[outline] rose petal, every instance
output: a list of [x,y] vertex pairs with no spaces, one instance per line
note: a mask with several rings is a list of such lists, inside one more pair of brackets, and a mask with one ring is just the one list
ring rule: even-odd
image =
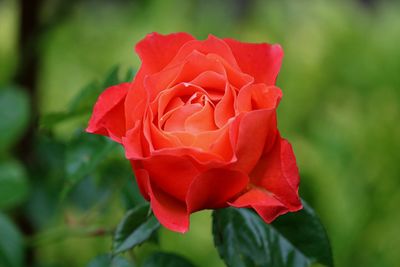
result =
[[208,151],[216,155],[221,159],[227,162],[231,161],[234,156],[231,141],[230,143],[229,129],[229,125],[224,126],[226,127],[217,130],[211,131],[207,131],[196,134],[194,137],[193,143],[191,144],[193,147],[197,147],[205,151]]
[[188,104],[184,106],[183,106],[172,112],[170,117],[166,120],[164,127],[164,130],[169,132],[180,131],[185,132],[185,122],[188,117],[194,114],[202,109],[202,106],[199,104]]
[[130,162],[133,169],[138,186],[141,193],[144,198],[149,201],[150,200],[149,189],[148,190],[149,177],[148,172],[144,169],[143,168],[140,162],[141,161],[135,161],[131,160]]
[[100,95],[94,107],[92,115],[90,119],[89,124],[86,130],[87,132],[92,133],[108,136],[115,141],[121,143],[121,139],[125,134],[125,116],[124,103],[128,90],[130,86],[130,83],[121,83],[121,84],[109,87]]
[[190,160],[180,157],[169,155],[154,155],[150,158],[148,158],[141,161],[143,168],[148,171],[151,182],[155,184],[168,194],[181,201],[185,201],[186,194],[189,187],[193,180],[199,173],[198,169],[195,166]]
[[125,157],[128,159],[140,159],[144,157],[145,153],[142,144],[142,132],[143,130],[141,121],[137,121],[132,129],[131,129],[127,132],[125,137],[122,138],[122,143],[124,147],[125,151]]
[[212,101],[216,101],[220,100],[223,96],[225,89],[226,83],[226,79],[223,75],[213,71],[205,71],[200,74],[190,82],[190,83],[198,86],[202,88],[207,91],[207,94]]
[[228,85],[223,96],[221,100],[216,106],[214,114],[215,120],[216,125],[220,128],[221,128],[227,123],[229,119],[234,117],[235,115],[234,104],[236,97],[236,93],[234,89]]
[[262,44],[242,43],[232,39],[223,39],[230,47],[242,71],[254,77],[256,83],[264,83],[267,85],[275,85],[276,79],[280,69],[283,55],[283,51],[280,45],[272,45],[264,43]]
[[174,57],[184,44],[194,39],[190,34],[181,32],[166,35],[162,35],[154,32],[149,34],[142,40],[136,45],[135,49],[140,58],[142,62],[141,68],[145,69],[146,74],[149,74],[157,72],[163,69]]
[[202,53],[196,50],[195,50],[188,54],[181,66],[182,66],[178,74],[175,78],[169,85],[170,87],[179,83],[189,82],[196,78],[200,74],[207,71],[212,71],[220,74],[225,75],[225,69],[223,65],[220,60],[218,60],[214,57],[209,56]]
[[244,190],[249,180],[247,176],[241,172],[223,169],[212,169],[200,174],[194,179],[189,189],[186,200],[188,211],[191,213],[202,209],[211,208],[219,208],[227,206],[227,202],[236,196]]
[[291,145],[285,140],[278,135],[274,144],[269,150],[265,149],[264,154],[260,159],[256,166],[250,175],[252,183],[256,186],[264,188],[274,194],[276,198],[280,200],[286,206],[291,210],[296,210],[302,207],[298,194],[299,179],[300,180],[295,157]]
[[235,101],[237,112],[248,112],[253,110],[264,109],[276,109],[282,96],[282,93],[280,89],[274,86],[267,86],[264,84],[253,84],[246,87],[239,91],[236,103]]
[[[175,106],[178,108],[184,105],[175,105],[178,100],[174,100],[176,98],[184,99],[188,99],[192,96],[197,93],[202,94],[206,94],[208,93],[198,86],[186,83],[180,83],[173,87],[165,90],[161,93],[157,99],[151,104],[155,106],[154,110],[158,109],[157,110],[158,117],[161,121],[159,125],[163,125],[175,109],[176,108],[172,109],[170,105]],[[170,103],[173,99],[175,103]]]
[[184,44],[170,63],[169,65],[172,66],[181,62],[193,51],[196,50],[205,55],[210,54],[214,54],[218,55],[226,60],[229,64],[238,69],[239,69],[238,64],[230,48],[223,40],[216,37],[210,34],[207,39],[203,41],[197,40],[193,40],[188,42]]
[[259,160],[264,148],[269,142],[273,142],[277,133],[276,122],[276,115],[275,110],[256,110],[244,114],[239,117],[240,121],[238,124],[238,130],[235,148],[236,154],[238,161],[234,165],[235,168],[239,168],[247,173],[252,170]]
[[236,199],[236,200],[229,204],[234,207],[240,208],[247,207],[251,207],[262,217],[265,222],[270,223],[276,218],[280,215],[286,213],[290,210],[270,193],[264,190],[257,188],[253,188],[248,191]]
[[186,209],[185,203],[178,200],[165,193],[161,189],[150,182],[149,185],[149,190],[151,207],[154,214],[160,223],[169,230],[178,232],[183,233],[187,232],[189,228],[189,214]]
[[144,81],[145,77],[159,71],[165,67],[174,56],[184,43],[194,39],[192,36],[186,33],[178,33],[166,35],[161,35],[157,33],[151,33],[136,45],[136,51],[141,60],[142,64],[133,81],[132,89],[128,92],[125,103],[125,107],[126,125],[127,129],[132,128],[135,122],[143,117],[146,108],[150,100],[151,94],[144,89]]
[[244,73],[239,69],[231,65],[219,55],[215,54],[209,54],[208,53],[207,58],[221,64],[224,68],[224,75],[231,85],[238,89],[239,89],[254,82],[254,78],[248,74]]
[[215,124],[214,121],[214,109],[211,104],[207,101],[204,105],[201,110],[188,117],[185,121],[185,130],[188,132],[196,134],[197,133],[205,131],[211,131],[217,129]]
[[173,81],[176,77],[181,71],[183,67],[178,65],[174,67],[166,69],[154,74],[146,76],[144,79],[144,86],[149,95],[149,101],[151,102],[164,90],[170,87],[171,81]]

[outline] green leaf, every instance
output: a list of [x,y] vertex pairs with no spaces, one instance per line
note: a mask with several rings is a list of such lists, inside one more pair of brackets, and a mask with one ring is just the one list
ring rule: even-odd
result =
[[22,267],[24,259],[23,248],[23,242],[21,234],[18,230],[8,218],[4,215],[0,213],[0,266],[15,267]]
[[194,267],[194,266],[191,262],[179,255],[171,253],[158,252],[151,255],[151,256],[146,259],[142,266],[145,267]]
[[112,255],[108,254],[104,254],[98,256],[91,261],[87,266],[88,267],[133,267],[134,265],[122,257],[113,257]]
[[119,70],[120,70],[119,66],[114,66],[109,72],[104,81],[103,84],[104,89],[106,89],[106,88],[120,83],[121,81],[119,78]]
[[[333,266],[331,260],[326,262],[326,256],[320,255],[330,255],[330,246],[324,230],[315,214],[307,206],[307,209],[294,215],[299,219],[290,219],[291,223],[283,223],[278,227],[266,223],[255,213],[248,209],[242,209],[228,208],[214,211],[213,216],[213,228],[214,242],[221,257],[229,267],[267,266],[282,267],[308,267],[315,263],[320,263],[327,266]],[[313,245],[312,247],[322,246],[317,250],[311,249],[310,242],[319,242]],[[312,223],[312,226],[303,225],[307,221]],[[314,231],[311,231],[311,227],[314,227]]]
[[66,176],[67,184],[61,197],[64,198],[66,193],[68,193],[73,186],[82,179],[93,171],[99,164],[117,145],[117,144],[107,138],[93,135],[81,132],[77,137],[73,139],[67,147],[66,156]]
[[311,207],[303,200],[303,210],[295,213],[289,213],[280,217],[271,224],[278,231],[305,255],[317,262],[329,267],[333,266],[333,260],[331,248],[328,236],[320,220]]
[[[67,111],[62,112],[58,112],[47,114],[41,117],[40,122],[41,127],[50,128],[57,124],[57,123],[88,114],[91,112],[100,94],[107,88],[125,81],[126,77],[122,81],[119,77],[119,66],[114,66],[109,72],[106,77],[101,83],[93,82],[89,84],[80,90],[78,94],[72,99],[68,107]],[[128,73],[132,74],[133,71],[130,69]]]
[[21,202],[26,197],[28,190],[28,180],[23,166],[16,161],[9,161],[5,162],[0,162],[0,209],[8,208]]
[[132,68],[128,68],[127,72],[126,73],[124,81],[127,82],[131,82],[135,76],[135,70]]
[[21,136],[28,122],[29,116],[29,101],[28,97],[25,92],[16,88],[8,88],[0,90],[0,153],[1,153],[9,149]]
[[128,211],[124,217],[119,224],[115,232],[113,240],[113,247],[114,255],[131,249],[149,239],[160,226],[158,220],[152,215],[148,216],[149,210],[149,205],[145,203],[134,208]]
[[104,88],[96,83],[90,83],[82,89],[79,92],[72,100],[69,106],[68,113],[68,114],[72,115],[72,114],[88,112],[91,110],[94,104],[98,97],[105,88]]
[[58,123],[71,118],[74,117],[80,114],[73,114],[69,112],[56,112],[52,113],[46,114],[40,117],[40,126],[46,128],[51,128]]

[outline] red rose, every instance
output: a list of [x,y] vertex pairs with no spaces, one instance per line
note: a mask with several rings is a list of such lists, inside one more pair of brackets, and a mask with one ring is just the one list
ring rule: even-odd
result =
[[287,211],[296,211],[302,208],[298,195],[299,175],[291,145],[281,137],[277,128],[276,109],[282,96],[281,90],[274,85],[280,68],[283,52],[279,45],[242,43],[231,39],[220,39],[211,35],[205,41],[200,41],[185,33],[162,35],[153,32],[135,46],[143,64],[133,81],[110,87],[101,94],[95,106],[87,132],[105,135],[122,144],[131,163],[142,195],[150,202],[154,214],[165,227],[174,231],[183,232],[188,231],[190,214],[203,209],[212,209],[230,206],[237,207],[251,207],[268,223]]

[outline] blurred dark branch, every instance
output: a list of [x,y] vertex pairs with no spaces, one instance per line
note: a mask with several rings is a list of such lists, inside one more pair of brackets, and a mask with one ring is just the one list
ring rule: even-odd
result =
[[44,0],[20,0],[19,11],[20,23],[18,39],[18,43],[19,59],[14,79],[14,83],[20,86],[29,93],[31,108],[31,120],[28,128],[24,136],[17,146],[17,153],[23,162],[29,166],[32,164],[32,143],[35,131],[37,127],[39,114],[38,101],[38,92],[37,87],[38,77],[40,70],[40,45],[44,35],[58,25],[66,20],[70,15],[78,0],[64,1],[59,1],[52,14],[48,20],[41,23],[40,19],[40,15],[44,4]]
[[[22,88],[28,93],[30,101],[30,109],[31,119],[26,132],[17,146],[17,152],[19,157],[28,169],[31,164],[33,153],[33,139],[36,126],[38,113],[37,98],[37,84],[39,60],[38,46],[36,40],[39,29],[39,16],[42,4],[42,0],[20,0],[19,13],[20,22],[18,40],[18,51],[19,59],[17,67],[17,71],[15,75],[14,82]],[[25,214],[21,211],[16,214],[16,220],[21,231],[27,236],[32,236],[35,232],[34,228]],[[28,266],[34,265],[35,261],[35,255],[32,247],[25,250],[25,258]]]
[[[17,155],[27,168],[29,172],[35,167],[33,162],[35,157],[34,153],[35,133],[38,127],[39,108],[38,105],[38,80],[40,69],[40,45],[44,35],[53,27],[66,19],[69,15],[73,5],[78,0],[70,1],[59,1],[53,14],[47,22],[41,23],[41,13],[43,9],[44,0],[20,0],[19,5],[19,20],[20,18],[18,37],[18,53],[19,57],[16,71],[13,82],[18,85],[28,93],[30,101],[30,114],[31,118],[25,134],[16,146],[16,151]],[[21,231],[28,237],[35,235],[35,229],[26,214],[21,209],[15,214],[15,218]],[[27,248],[25,255],[27,266],[33,266],[35,263],[35,254],[33,248]]]
[[29,94],[31,111],[31,120],[27,130],[17,147],[17,152],[21,160],[27,165],[31,162],[32,146],[31,140],[33,136],[35,127],[37,123],[38,108],[37,103],[37,84],[39,65],[39,59],[38,46],[36,38],[39,32],[39,17],[42,4],[42,0],[20,0],[19,11],[20,23],[18,39],[18,43],[19,59],[17,67],[17,71],[15,75],[14,82],[22,87]]

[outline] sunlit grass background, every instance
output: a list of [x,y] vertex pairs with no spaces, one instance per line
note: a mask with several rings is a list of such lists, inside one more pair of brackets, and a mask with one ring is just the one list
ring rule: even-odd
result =
[[[277,82],[285,94],[278,111],[280,132],[293,143],[302,179],[301,194],[316,209],[326,227],[332,242],[336,266],[366,267],[392,267],[400,264],[400,214],[398,210],[400,195],[400,4],[388,1],[211,1],[158,0],[140,1],[92,1],[79,1],[66,18],[50,29],[40,40],[39,107],[42,114],[64,110],[72,96],[90,81],[101,79],[113,65],[120,65],[124,71],[131,67],[138,68],[140,62],[134,52],[133,45],[151,31],[163,33],[186,31],[203,40],[210,33],[220,37],[230,37],[249,42],[281,43],[285,52],[283,67]],[[199,266],[223,266],[213,246],[209,212],[202,212],[192,216],[191,231],[185,236],[162,230],[161,247],[187,256]],[[44,266],[83,266],[96,254],[107,251],[110,245],[109,237],[86,237],[63,235],[54,242],[44,242],[37,253]],[[18,27],[17,2],[2,0],[0,4],[0,85],[9,83],[16,66],[16,34]],[[106,210],[90,215],[111,224],[117,222],[122,214],[120,203],[114,203]],[[56,133],[65,138],[72,132],[73,126],[64,124]],[[66,211],[73,217],[79,217],[87,211],[73,210]],[[51,222],[51,228],[61,225],[61,214]],[[144,246],[143,251],[153,249]]]

